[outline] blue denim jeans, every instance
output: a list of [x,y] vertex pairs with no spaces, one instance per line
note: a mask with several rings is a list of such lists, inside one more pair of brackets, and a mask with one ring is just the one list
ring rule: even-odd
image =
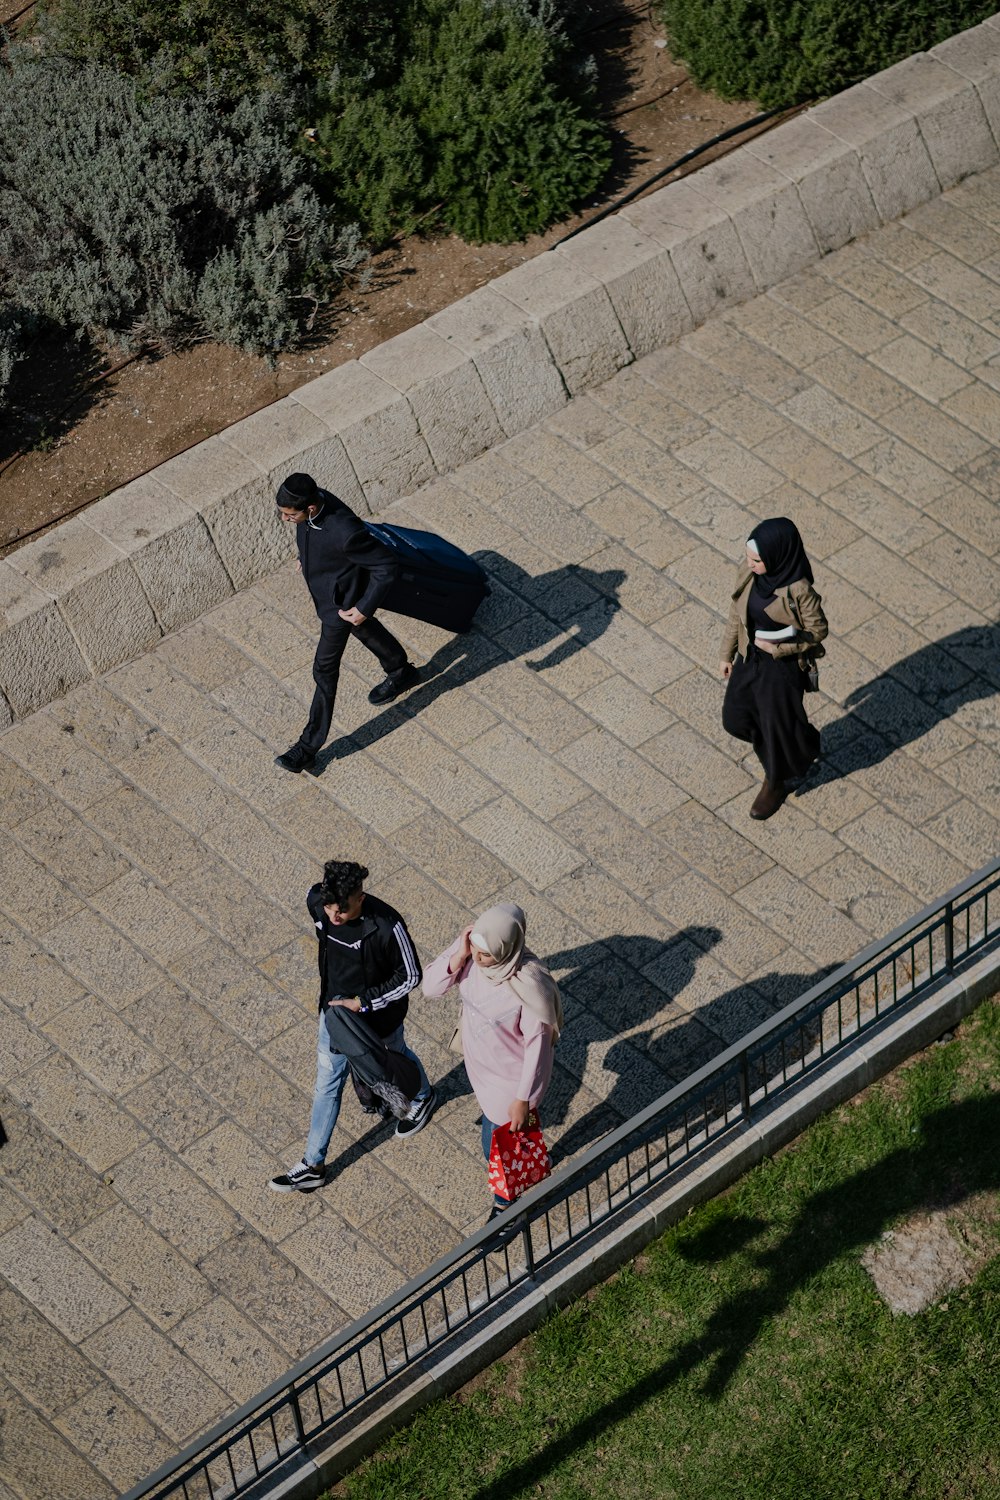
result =
[[[317,1072],[309,1133],[303,1160],[315,1168],[323,1164],[340,1111],[341,1101],[349,1070],[347,1058],[333,1049],[325,1023],[324,1014],[320,1011],[317,1051]],[[405,1044],[403,1024],[384,1039],[390,1049],[401,1052],[417,1065],[420,1077],[420,1090],[414,1102],[423,1102],[430,1095],[431,1087],[422,1064],[416,1054]]]
[[[491,1151],[492,1135],[497,1126],[494,1122],[489,1121],[484,1114],[482,1118],[481,1139],[483,1154],[488,1166]],[[495,1205],[501,1207],[507,1207],[511,1201],[494,1194],[493,1199]]]

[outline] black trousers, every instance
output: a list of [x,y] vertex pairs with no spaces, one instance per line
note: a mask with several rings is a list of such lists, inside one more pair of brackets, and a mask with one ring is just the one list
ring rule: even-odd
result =
[[344,620],[336,623],[324,622],[313,663],[313,677],[316,685],[307,725],[297,741],[310,754],[317,754],[326,742],[331,726],[341,661],[348,640],[352,635],[374,654],[387,674],[400,670],[407,662],[406,650],[396,638],[374,617],[357,627]]
[[820,753],[820,733],[809,721],[803,704],[804,676],[796,658],[778,658],[757,650],[751,645],[747,658],[736,656],[726,690],[722,713],[723,726],[732,737],[751,743],[763,767],[768,782],[775,785],[788,779],[803,777]]

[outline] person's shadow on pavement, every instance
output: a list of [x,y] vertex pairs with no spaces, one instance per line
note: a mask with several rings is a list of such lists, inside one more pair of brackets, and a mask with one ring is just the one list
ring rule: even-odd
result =
[[328,764],[367,749],[451,690],[466,685],[505,662],[527,658],[523,664],[534,673],[555,668],[602,636],[620,606],[617,593],[627,576],[621,569],[596,570],[570,564],[534,577],[493,551],[474,554],[490,579],[491,593],[479,610],[472,632],[448,638],[429,660],[419,668],[420,684],[397,702],[375,715],[349,734],[332,741],[318,757],[313,774],[321,774]]
[[684,1004],[697,996],[697,966],[724,935],[715,927],[691,926],[666,939],[615,936],[547,956],[545,961],[565,977],[560,980],[567,1012],[566,1026],[555,1052],[557,1066],[542,1112],[543,1128],[562,1125],[572,1113],[573,1101],[581,1085],[599,1096],[599,1103],[572,1122],[553,1146],[553,1160],[564,1161],[589,1147],[773,1015],[833,970],[833,963],[808,975],[773,972],[718,990],[720,970],[712,960],[710,986],[718,991],[689,1011]]
[[[931,731],[966,705],[993,699],[1000,693],[1000,623],[965,627],[913,653],[850,693],[844,701],[844,715],[822,727],[823,761],[803,785],[802,793],[855,771],[875,767],[894,752]],[[994,735],[997,718],[997,705],[990,705],[986,727]]]

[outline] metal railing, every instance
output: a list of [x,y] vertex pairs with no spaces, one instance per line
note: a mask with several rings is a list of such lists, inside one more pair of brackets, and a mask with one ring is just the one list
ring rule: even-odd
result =
[[123,1500],[225,1500],[241,1494],[304,1449],[305,1445],[460,1329],[466,1328],[513,1288],[532,1279],[538,1270],[736,1125],[752,1120],[754,1111],[846,1047],[888,1015],[919,998],[935,983],[960,969],[1000,933],[1000,862],[998,858],[830,975],[526,1195],[499,1224],[486,1226],[348,1327],[177,1457],[127,1493]]

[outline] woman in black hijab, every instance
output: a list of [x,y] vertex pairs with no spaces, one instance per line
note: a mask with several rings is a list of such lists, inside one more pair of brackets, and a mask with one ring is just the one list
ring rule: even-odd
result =
[[724,729],[734,737],[751,743],[764,768],[765,780],[749,811],[752,818],[767,819],[777,811],[786,796],[786,781],[804,776],[820,751],[820,733],[809,722],[802,702],[812,668],[825,649],[819,644],[829,631],[819,596],[813,587],[813,573],[795,523],[782,516],[760,522],[746,542],[746,565],[741,565],[722,646],[720,671],[727,684],[722,715]]

